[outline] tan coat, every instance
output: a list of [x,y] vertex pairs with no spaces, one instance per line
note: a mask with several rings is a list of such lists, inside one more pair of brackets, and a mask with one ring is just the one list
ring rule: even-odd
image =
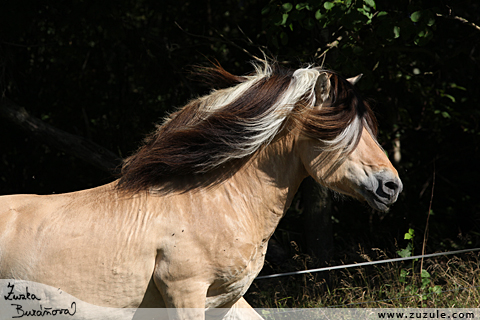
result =
[[336,156],[325,159],[321,142],[304,135],[300,128],[284,131],[270,143],[257,150],[248,161],[220,182],[208,187],[199,187],[180,192],[182,184],[195,185],[196,180],[208,180],[225,170],[222,165],[206,173],[187,176],[175,182],[180,187],[161,191],[149,190],[133,193],[118,190],[115,182],[95,188],[66,194],[42,196],[32,195],[0,196],[0,278],[29,280],[59,288],[84,301],[101,306],[121,308],[160,307],[180,308],[169,312],[174,319],[203,319],[203,308],[230,307],[235,304],[240,307],[249,307],[242,297],[263,266],[268,241],[290,204],[302,180],[309,175],[330,188],[368,202],[374,208],[384,210],[395,201],[402,187],[396,171],[367,129],[353,127],[348,130],[359,130],[360,139],[355,148],[338,163]]

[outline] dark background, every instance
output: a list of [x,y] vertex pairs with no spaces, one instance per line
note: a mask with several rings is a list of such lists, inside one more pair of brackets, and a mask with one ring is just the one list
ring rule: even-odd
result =
[[[27,193],[46,194],[68,192],[96,186],[113,180],[112,169],[118,160],[134,152],[143,138],[169,112],[209,90],[190,76],[191,67],[217,60],[228,70],[241,75],[251,71],[250,61],[265,54],[295,68],[307,63],[322,64],[348,77],[364,73],[358,86],[364,96],[373,100],[380,127],[379,141],[398,169],[404,184],[404,192],[388,214],[380,214],[360,203],[323,194],[310,180],[302,187],[293,206],[274,237],[289,256],[291,241],[295,241],[301,251],[316,250],[304,234],[318,232],[329,252],[319,263],[336,258],[357,247],[380,248],[393,254],[407,244],[402,235],[412,227],[416,232],[414,254],[419,254],[430,207],[427,252],[479,246],[480,237],[479,138],[480,4],[476,0],[456,1],[337,1],[309,0],[305,2],[257,1],[173,1],[133,0],[99,1],[45,1],[19,0],[3,3],[0,12],[0,147],[0,194]],[[25,125],[18,113],[33,117],[49,128]],[[82,144],[95,143],[93,149],[79,150],[77,143],[69,137],[83,137]],[[319,227],[311,223],[311,210],[326,223]],[[97,152],[104,155],[94,166],[88,160]],[[61,131],[42,132],[52,128],[73,134],[63,140]]]

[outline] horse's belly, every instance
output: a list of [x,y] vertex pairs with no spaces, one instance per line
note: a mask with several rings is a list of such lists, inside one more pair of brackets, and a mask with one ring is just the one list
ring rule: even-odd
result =
[[105,307],[128,308],[136,308],[141,304],[145,297],[150,279],[153,272],[153,262],[151,266],[146,263],[126,263],[108,267],[94,261],[88,263],[79,261],[77,265],[70,259],[66,259],[59,263],[29,265],[28,259],[17,259],[14,263],[10,263],[7,272],[1,272],[1,278],[8,279],[20,279],[48,285],[59,289],[87,303]]

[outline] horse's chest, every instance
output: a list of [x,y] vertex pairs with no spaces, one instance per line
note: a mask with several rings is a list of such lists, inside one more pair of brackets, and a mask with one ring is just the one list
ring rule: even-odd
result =
[[176,223],[175,227],[171,227],[163,233],[162,246],[157,257],[156,272],[157,281],[164,283],[164,287],[172,292],[177,285],[181,287],[177,291],[186,291],[184,283],[195,285],[200,295],[206,296],[205,307],[222,307],[238,300],[246,291],[262,268],[266,251],[266,238],[252,233],[241,222],[218,218],[210,220],[210,224],[206,224],[204,220],[183,220]]
[[[245,253],[232,260],[236,262],[230,264],[220,263],[219,267],[215,272],[216,278],[209,288],[207,295],[206,307],[220,307],[232,301],[236,301],[240,297],[244,295],[255,278],[263,267],[266,250],[266,245],[263,244],[259,246],[251,247],[249,254]],[[226,259],[231,261],[231,257],[225,256]]]

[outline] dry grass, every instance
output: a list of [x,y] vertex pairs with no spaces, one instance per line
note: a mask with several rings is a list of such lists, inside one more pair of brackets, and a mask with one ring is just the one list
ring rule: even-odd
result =
[[[314,274],[301,275],[272,279],[256,280],[245,297],[254,307],[263,308],[278,308],[282,307],[299,308],[347,307],[362,308],[404,308],[425,307],[448,308],[477,308],[480,304],[480,263],[478,254],[463,254],[458,257],[438,257],[425,260],[424,267],[428,273],[421,276],[418,262],[414,263],[412,271],[412,263],[389,263],[380,265],[332,271]],[[304,269],[308,263],[309,256],[297,256],[293,263],[297,269]],[[371,259],[363,253],[365,260]],[[288,272],[294,266],[290,265]]]

